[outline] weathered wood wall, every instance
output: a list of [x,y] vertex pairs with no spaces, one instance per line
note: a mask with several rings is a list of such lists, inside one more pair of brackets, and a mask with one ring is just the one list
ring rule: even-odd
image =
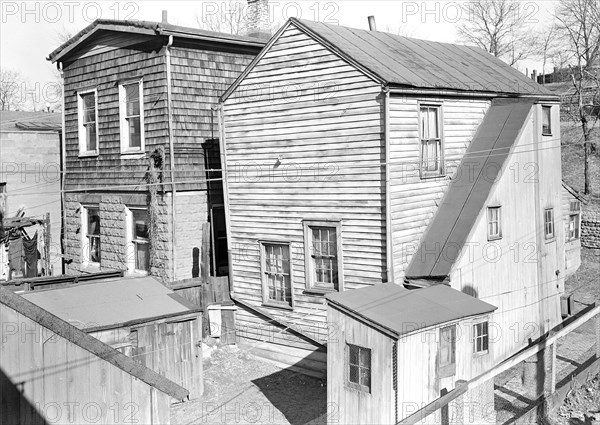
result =
[[170,424],[170,397],[124,371],[24,316],[6,305],[0,305],[0,317],[3,328],[3,338],[0,347],[0,371],[3,376],[2,380],[0,414],[3,423],[9,424],[16,423],[36,424],[53,423],[132,423],[130,422]]
[[570,201],[578,201],[578,199],[570,193],[567,189],[563,187],[561,196],[562,216],[562,221],[565,231],[565,270],[566,276],[570,276],[578,270],[581,264],[581,210],[580,213],[580,233],[579,238],[568,240],[568,234],[570,210]]
[[[384,194],[381,182],[381,163],[384,159],[381,87],[291,25],[226,101],[224,107],[232,262],[231,270],[235,295],[254,305],[262,305],[261,270],[258,239],[288,241],[292,243],[293,290],[296,306],[292,312],[264,306],[270,313],[297,324],[307,331],[326,335],[323,296],[307,294],[304,272],[304,247],[302,219],[342,219],[343,289],[352,289],[381,282],[385,273]],[[239,327],[264,326],[264,321],[241,309],[236,316]],[[284,333],[277,333],[273,342],[285,345],[297,342],[307,348],[311,346]],[[281,154],[281,164],[275,164]]]

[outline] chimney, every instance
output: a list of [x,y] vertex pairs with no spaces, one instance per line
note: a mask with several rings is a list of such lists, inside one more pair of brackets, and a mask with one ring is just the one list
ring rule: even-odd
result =
[[247,21],[247,35],[251,37],[266,39],[271,38],[270,27],[270,17],[268,0],[247,0],[248,8],[246,15]]
[[162,10],[162,23],[167,24],[168,22],[167,16],[168,14],[167,10]]
[[369,28],[370,31],[376,31],[376,25],[375,18],[372,14],[371,16],[368,16],[368,20]]
[[533,80],[537,82],[537,70],[533,70],[532,77]]

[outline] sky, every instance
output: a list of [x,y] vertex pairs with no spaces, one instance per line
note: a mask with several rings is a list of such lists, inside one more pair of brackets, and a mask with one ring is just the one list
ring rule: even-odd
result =
[[[74,34],[96,19],[128,19],[160,21],[162,9],[168,10],[168,21],[173,24],[198,27],[197,19],[228,7],[231,0],[219,1],[62,1],[34,1],[30,2],[1,0],[0,41],[0,67],[18,71],[24,76],[30,89],[45,95],[46,88],[56,80],[55,66],[46,60],[47,55],[61,44],[61,34]],[[368,15],[375,16],[377,29],[434,41],[457,42],[456,27],[462,12],[459,7],[465,2],[428,0],[422,1],[391,0],[387,1],[360,1],[270,0],[271,19],[274,24],[282,24],[290,17],[294,17],[359,28],[368,29]],[[556,1],[521,1],[521,9],[535,29],[541,29],[550,21]],[[541,61],[529,60],[518,64],[519,70],[541,68]]]

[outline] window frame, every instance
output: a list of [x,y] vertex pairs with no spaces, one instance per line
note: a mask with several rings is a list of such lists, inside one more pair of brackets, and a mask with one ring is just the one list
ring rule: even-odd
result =
[[[305,273],[305,293],[324,294],[343,291],[343,270],[342,220],[338,219],[321,220],[317,219],[307,219],[302,221],[304,237],[304,251]],[[330,288],[318,287],[313,280],[314,269],[312,255],[313,240],[312,235],[312,227],[335,228],[336,233],[337,267],[337,276],[338,278],[337,287]]]
[[[576,200],[570,200],[569,203],[569,210],[566,235],[567,235],[567,241],[572,241],[580,239],[581,231],[581,210],[580,201]],[[573,235],[571,229],[571,223],[574,222],[574,226]]]
[[[133,155],[145,153],[145,142],[144,119],[144,109],[143,78],[137,78],[135,79],[120,81],[118,86],[119,94],[119,134],[121,155]],[[130,148],[130,141],[129,128],[127,119],[130,118],[127,113],[126,91],[125,87],[138,83],[139,105],[140,135],[140,147]]]
[[[418,102],[417,106],[418,108],[418,122],[419,144],[419,171],[421,179],[427,179],[443,177],[445,176],[445,163],[444,148],[443,103],[439,102]],[[436,108],[438,112],[437,115],[437,123],[439,143],[439,170],[435,171],[428,171],[423,169],[423,151],[424,144],[423,133],[421,124],[422,116],[422,108]]]
[[[98,92],[97,88],[76,91],[77,101],[78,139],[79,151],[79,157],[91,157],[99,155],[99,127],[98,116],[99,118],[98,109]],[[83,119],[84,105],[83,96],[93,94],[95,102],[95,114],[96,146],[96,150],[87,150],[88,143],[86,129]]]
[[[548,105],[542,105],[542,116],[541,118],[542,136],[552,136],[552,106]],[[548,111],[548,125],[547,130],[545,130],[544,121],[544,119],[546,111]]]
[[[439,328],[438,359],[438,373],[440,378],[443,378],[453,376],[456,374],[456,346],[457,336],[456,324],[452,324],[447,326],[443,326]],[[450,329],[451,329],[453,334],[453,338],[451,341],[450,346],[452,361],[447,364],[442,364],[442,353],[444,346],[444,344],[449,342],[444,338],[444,331]]]
[[[81,244],[82,242],[81,253],[82,257],[81,262],[84,267],[91,267],[100,268],[102,259],[101,227],[102,223],[100,216],[100,205],[86,204],[81,206]],[[98,239],[99,249],[98,248],[99,262],[92,261],[91,251],[92,245],[89,238],[89,210],[93,210],[98,210],[99,222],[99,234],[93,236]]]
[[[295,307],[294,284],[293,252],[292,254],[292,243],[288,241],[274,240],[259,240],[260,263],[262,296],[262,302],[264,306],[293,310]],[[290,303],[283,301],[273,300],[269,298],[268,280],[266,278],[267,273],[266,266],[266,249],[265,245],[273,245],[286,246],[288,249],[290,296]]]
[[[472,327],[472,345],[471,343],[473,354],[474,356],[478,356],[485,355],[489,353],[489,321],[487,318],[473,322]],[[477,343],[478,339],[482,339],[482,350],[477,351]],[[483,333],[483,329],[480,335],[478,330],[481,325],[482,329],[485,324],[486,329],[486,333]],[[483,350],[484,342],[486,348]]]
[[[554,207],[546,208],[544,210],[543,224],[544,222],[544,237],[546,241],[551,241],[555,239],[556,235],[555,221],[554,212]],[[551,212],[551,219],[549,222],[547,219],[547,214]],[[552,231],[553,232],[549,233],[549,225]]]
[[[493,241],[502,239],[502,210],[500,205],[491,205],[487,207],[487,241]],[[498,232],[497,234],[491,234],[490,229],[492,223],[491,219],[491,215],[492,211],[498,210],[497,222]]]
[[[373,355],[373,350],[370,348],[363,347],[356,344],[353,344],[346,341],[344,365],[345,365],[345,383],[346,387],[362,392],[371,394],[372,383],[373,373],[372,375]],[[350,363],[350,351],[352,347],[358,348],[358,364],[355,365]],[[361,350],[369,351],[369,367],[361,365]],[[368,386],[361,383],[361,369],[368,369],[369,373],[369,384]],[[351,377],[350,369],[352,365],[358,368],[358,382],[350,381],[350,375]]]
[[[150,270],[150,259],[148,259],[148,270],[138,269],[137,267],[137,245],[143,243],[148,245],[148,256],[150,256],[150,236],[146,240],[142,239],[135,239],[135,222],[134,211],[145,211],[149,214],[148,208],[133,206],[126,206],[126,220],[127,242],[128,249],[127,252],[127,266],[128,272],[138,275],[148,275]],[[149,223],[147,223],[148,227]]]

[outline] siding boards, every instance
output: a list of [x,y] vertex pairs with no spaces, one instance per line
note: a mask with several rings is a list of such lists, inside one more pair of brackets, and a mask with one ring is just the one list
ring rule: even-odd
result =
[[[385,270],[384,192],[381,183],[382,170],[380,164],[384,159],[381,87],[291,26],[258,63],[226,101],[224,107],[231,239],[233,260],[231,271],[236,295],[255,305],[263,303],[258,240],[281,239],[292,243],[293,286],[295,305],[294,312],[261,306],[275,316],[298,325],[306,332],[325,335],[326,314],[322,296],[305,294],[304,249],[302,219],[321,218],[342,218],[342,248],[344,264],[344,289],[350,289],[382,282]],[[240,329],[259,323],[263,320],[241,309],[235,318]],[[283,332],[272,336],[276,344],[289,345],[290,333]],[[274,165],[280,154],[283,158],[279,167]],[[302,341],[303,347],[310,348],[311,344]],[[247,339],[261,339],[258,335]]]

